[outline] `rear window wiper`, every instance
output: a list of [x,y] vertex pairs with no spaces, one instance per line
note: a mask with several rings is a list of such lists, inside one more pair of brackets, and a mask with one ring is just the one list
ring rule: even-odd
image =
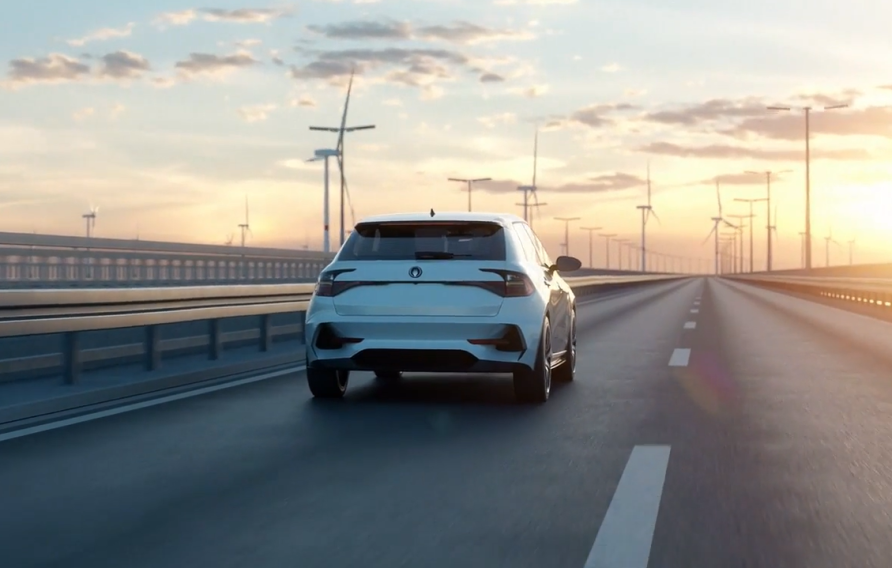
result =
[[427,251],[416,251],[415,256],[416,260],[429,259],[451,259],[465,257],[470,257],[473,255],[467,254],[457,254],[449,252]]

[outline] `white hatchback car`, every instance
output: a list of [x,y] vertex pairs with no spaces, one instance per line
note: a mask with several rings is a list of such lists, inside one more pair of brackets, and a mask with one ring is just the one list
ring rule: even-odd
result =
[[580,269],[580,260],[562,255],[553,262],[526,221],[511,214],[461,213],[435,213],[425,214],[401,214],[371,217],[358,224],[332,262],[320,275],[306,314],[305,328],[307,377],[312,395],[325,398],[342,397],[346,390],[350,371],[373,371],[381,380],[398,379],[402,372],[513,373],[515,397],[523,402],[544,402],[549,398],[552,381],[570,381],[574,378],[576,359],[576,329],[575,294],[559,274]]

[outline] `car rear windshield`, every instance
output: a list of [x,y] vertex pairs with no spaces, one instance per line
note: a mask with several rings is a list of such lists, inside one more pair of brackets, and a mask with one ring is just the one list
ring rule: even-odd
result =
[[356,226],[338,256],[338,260],[347,261],[378,260],[469,260],[498,261],[506,259],[504,230],[499,224],[486,222],[433,222],[400,222],[362,223]]

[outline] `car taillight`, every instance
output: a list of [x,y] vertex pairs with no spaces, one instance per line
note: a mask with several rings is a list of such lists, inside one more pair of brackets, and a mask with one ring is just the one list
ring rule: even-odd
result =
[[334,270],[321,273],[314,289],[314,295],[322,297],[333,297],[351,287],[352,282],[336,282],[335,280],[338,275],[347,272],[352,272],[353,268],[348,270]]
[[532,282],[527,275],[519,272],[497,269],[480,269],[483,271],[497,274],[502,277],[503,282],[491,283],[498,285],[493,287],[493,291],[500,290],[496,292],[505,297],[522,297],[531,295],[535,290]]
[[503,276],[505,280],[506,293],[506,297],[518,297],[529,296],[534,292],[534,288],[532,282],[525,274],[512,272],[506,272]]

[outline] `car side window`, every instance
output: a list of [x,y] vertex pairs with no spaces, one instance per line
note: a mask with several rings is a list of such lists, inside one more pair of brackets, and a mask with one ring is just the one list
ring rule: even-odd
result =
[[515,222],[513,225],[521,245],[524,251],[527,260],[539,264],[538,254],[534,243],[524,229],[523,223]]
[[523,229],[527,232],[530,238],[536,247],[538,259],[542,266],[551,266],[552,262],[545,248],[530,227],[526,224],[522,224]]

